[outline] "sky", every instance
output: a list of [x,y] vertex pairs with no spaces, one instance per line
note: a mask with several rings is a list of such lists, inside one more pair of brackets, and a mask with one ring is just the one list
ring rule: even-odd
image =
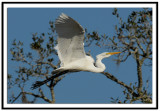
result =
[[[46,34],[49,30],[49,21],[55,21],[58,16],[62,13],[64,13],[71,17],[80,23],[83,28],[87,28],[88,32],[91,32],[95,30],[100,34],[104,34],[111,36],[115,35],[115,30],[114,26],[119,22],[113,14],[112,16],[113,8],[57,8],[8,8],[8,69],[8,73],[16,77],[15,69],[22,64],[11,61],[11,55],[9,50],[12,46],[11,45],[14,39],[22,41],[24,44],[24,51],[28,52],[31,50],[29,45],[32,41],[32,34],[36,32],[40,34],[44,32]],[[119,85],[107,78],[101,74],[89,72],[76,72],[78,73],[69,74],[61,81],[54,87],[56,103],[110,103],[111,100],[110,97],[116,98],[118,97],[123,100],[124,98],[123,92],[123,88]],[[137,81],[136,68],[136,63],[131,56],[125,63],[121,63],[118,67],[113,60],[114,56],[111,57],[103,60],[103,62],[106,66],[106,71],[112,74],[120,80],[127,84]],[[137,11],[142,9],[134,8],[119,8],[118,11],[123,20],[126,21],[129,14],[133,11]],[[152,92],[151,81],[152,83],[152,74],[150,68],[146,67],[143,67],[144,81],[148,79],[150,83],[149,87],[149,91]],[[95,58],[96,55],[103,52],[107,52],[105,49],[96,47],[90,47],[85,50],[91,50],[91,55]],[[13,93],[18,94],[20,90],[16,86],[8,91],[8,97]],[[42,87],[43,90],[46,90],[45,95],[50,98],[50,95],[45,87]],[[27,87],[31,87],[31,85],[35,82],[31,80]],[[44,101],[38,98],[37,103],[44,103]],[[18,100],[14,103],[20,103],[20,100]],[[32,99],[29,95],[28,98]],[[54,58],[57,59],[59,58]]]

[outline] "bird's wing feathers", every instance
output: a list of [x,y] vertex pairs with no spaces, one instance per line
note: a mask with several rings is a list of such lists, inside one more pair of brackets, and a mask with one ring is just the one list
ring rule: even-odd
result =
[[57,46],[59,58],[61,61],[63,65],[64,65],[74,60],[78,59],[83,58],[85,57],[85,53],[83,44],[84,38],[84,30],[81,25],[70,17],[62,13],[56,21],[55,24],[56,31],[58,34],[58,48]]

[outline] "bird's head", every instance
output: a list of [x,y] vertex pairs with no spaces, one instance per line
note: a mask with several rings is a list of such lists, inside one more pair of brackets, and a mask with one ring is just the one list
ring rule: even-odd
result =
[[118,54],[122,52],[105,52],[103,53],[102,53],[98,55],[97,54],[97,58],[101,58],[101,59],[109,57],[112,55]]

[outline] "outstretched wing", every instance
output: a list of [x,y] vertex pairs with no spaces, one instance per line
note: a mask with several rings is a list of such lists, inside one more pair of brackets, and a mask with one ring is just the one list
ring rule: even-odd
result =
[[58,43],[57,47],[59,59],[61,60],[62,67],[63,66],[73,61],[78,59],[85,58],[85,54],[83,42],[84,42],[84,32],[85,32],[81,25],[70,17],[62,13],[56,21],[55,24],[56,31],[58,34]]

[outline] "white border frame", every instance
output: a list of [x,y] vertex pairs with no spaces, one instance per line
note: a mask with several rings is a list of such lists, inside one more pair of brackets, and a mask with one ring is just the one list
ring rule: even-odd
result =
[[[2,78],[4,81],[3,85],[4,89],[3,95],[4,93],[4,108],[156,108],[156,90],[157,86],[156,79],[156,73],[158,73],[156,67],[156,45],[157,37],[155,36],[159,36],[155,34],[157,34],[156,23],[156,4],[138,4],[138,2],[135,3],[137,4],[129,4],[131,3],[125,4],[122,3],[118,4],[111,4],[110,2],[108,5],[106,1],[106,4],[102,3],[103,4],[98,3],[98,4],[77,4],[79,3],[71,4],[60,3],[58,4],[54,4],[54,1],[53,4],[34,4],[24,4],[26,3],[16,4],[17,3],[12,4],[6,3],[8,4],[4,4],[4,10],[3,8],[4,17],[3,15],[4,25],[3,30],[4,38],[3,36],[4,42],[3,40],[4,46],[3,45],[4,51],[4,55],[3,53],[4,61],[4,69],[3,78]],[[116,8],[114,7],[119,8],[138,8],[149,7],[153,9],[153,57],[152,80],[152,85],[153,103],[151,104],[40,104],[42,105],[36,104],[8,104],[7,101],[7,49],[8,51],[7,44],[7,8]]]

